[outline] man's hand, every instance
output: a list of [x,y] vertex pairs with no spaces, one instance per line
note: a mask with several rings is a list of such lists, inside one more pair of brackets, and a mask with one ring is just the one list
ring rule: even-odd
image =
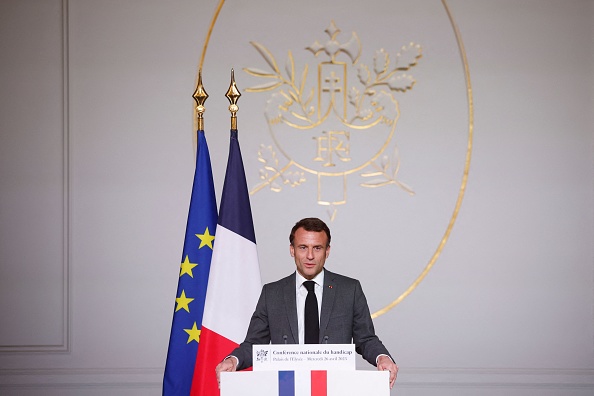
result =
[[381,355],[377,361],[377,369],[380,371],[384,371],[388,370],[390,373],[389,381],[390,379],[390,389],[392,389],[394,385],[397,375],[398,371],[398,367],[389,357],[385,355]]
[[216,366],[215,371],[216,371],[217,381],[220,389],[220,372],[224,371],[227,372],[232,372],[236,371],[236,368],[238,363],[237,359],[233,356],[230,356],[226,358]]

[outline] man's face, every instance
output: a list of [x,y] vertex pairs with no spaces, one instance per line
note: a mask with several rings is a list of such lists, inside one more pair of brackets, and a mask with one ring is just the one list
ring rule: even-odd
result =
[[327,236],[325,232],[306,231],[305,229],[300,228],[295,231],[293,243],[290,247],[290,254],[295,260],[297,271],[306,279],[311,280],[322,271],[326,259],[329,255],[331,246],[327,246]]

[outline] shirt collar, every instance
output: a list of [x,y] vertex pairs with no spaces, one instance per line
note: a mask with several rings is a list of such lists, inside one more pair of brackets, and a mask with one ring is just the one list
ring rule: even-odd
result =
[[[322,271],[312,279],[310,279],[320,286],[323,287],[324,281],[324,275],[325,271],[323,268]],[[296,288],[299,289],[303,283],[304,282],[308,280],[309,279],[304,278],[297,270],[296,273]]]

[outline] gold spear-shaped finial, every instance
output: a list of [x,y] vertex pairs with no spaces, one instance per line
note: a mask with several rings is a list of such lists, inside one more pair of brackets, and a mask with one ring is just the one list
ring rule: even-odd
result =
[[231,83],[229,88],[225,96],[227,97],[230,103],[229,108],[230,113],[231,111],[231,130],[237,130],[237,118],[236,114],[238,110],[237,102],[241,94],[237,88],[234,77],[234,71],[232,68],[231,73]]
[[199,74],[197,87],[193,95],[193,97],[197,104],[196,109],[198,125],[197,128],[199,130],[204,130],[204,120],[203,115],[205,111],[204,104],[209,95],[205,91],[202,83],[201,70],[199,70]]

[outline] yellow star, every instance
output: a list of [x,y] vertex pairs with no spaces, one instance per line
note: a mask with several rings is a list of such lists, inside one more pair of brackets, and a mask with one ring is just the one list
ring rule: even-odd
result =
[[188,313],[190,312],[189,307],[189,303],[193,301],[195,299],[193,298],[187,298],[185,294],[185,290],[182,290],[181,296],[178,298],[176,298],[176,301],[177,305],[175,311],[176,312],[181,309],[185,309]]
[[197,343],[201,342],[199,340],[201,332],[202,331],[197,329],[196,323],[195,321],[191,329],[184,329],[185,332],[189,334],[188,340],[187,343],[188,344],[192,341],[196,341]]
[[187,254],[184,260],[181,264],[180,278],[183,274],[187,274],[191,277],[193,278],[193,276],[192,269],[199,264],[190,263],[188,255]]
[[199,247],[199,249],[203,247],[204,246],[209,246],[212,250],[213,248],[213,243],[212,243],[215,238],[215,236],[210,234],[208,227],[206,227],[204,234],[195,234],[201,241]]

